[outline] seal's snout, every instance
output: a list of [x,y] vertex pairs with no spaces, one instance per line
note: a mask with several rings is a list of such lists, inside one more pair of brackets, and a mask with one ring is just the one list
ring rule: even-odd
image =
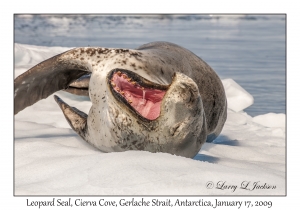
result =
[[[184,74],[177,72],[174,77],[172,82],[163,100],[162,107],[162,120],[161,126],[163,131],[162,135],[167,136],[169,150],[173,153],[188,157],[192,157],[200,150],[201,146],[205,141],[203,137],[206,136],[206,122],[203,105],[197,84],[189,77]],[[185,148],[178,151],[172,148]]]
[[184,104],[185,104],[186,108],[192,108],[199,103],[199,99],[201,102],[201,98],[197,84],[189,77],[184,74],[177,72],[176,72],[174,76],[171,84],[168,91],[171,96],[172,94],[172,98],[176,98],[176,102],[180,102]]

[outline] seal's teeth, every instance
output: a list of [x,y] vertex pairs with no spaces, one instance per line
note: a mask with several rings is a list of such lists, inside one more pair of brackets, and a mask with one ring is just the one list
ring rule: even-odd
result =
[[116,87],[116,84],[113,82],[111,82],[111,85],[114,87]]
[[132,82],[130,81],[133,79],[129,78],[127,80],[128,82]]
[[131,104],[132,102],[129,98],[128,102]]
[[116,90],[119,92],[120,91],[119,87],[116,87]]
[[136,85],[136,82],[134,81],[130,83],[133,85]]
[[122,73],[119,71],[118,70],[117,75],[120,77]]
[[125,79],[129,78],[126,76],[128,75],[123,74],[122,77]]
[[125,95],[124,91],[119,92],[123,95]]

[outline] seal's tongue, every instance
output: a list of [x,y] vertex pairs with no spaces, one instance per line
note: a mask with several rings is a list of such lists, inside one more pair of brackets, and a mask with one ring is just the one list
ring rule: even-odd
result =
[[124,97],[131,105],[131,106],[145,118],[152,120],[156,119],[159,116],[161,103],[166,91],[157,89],[147,88],[141,86],[134,81],[124,73],[119,71],[115,73],[112,78],[111,82],[113,89]]

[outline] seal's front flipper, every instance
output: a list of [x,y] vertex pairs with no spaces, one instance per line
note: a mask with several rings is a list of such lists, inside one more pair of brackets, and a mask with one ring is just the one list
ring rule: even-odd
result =
[[86,140],[87,123],[87,119],[88,115],[74,107],[71,107],[67,104],[61,99],[58,96],[54,95],[54,98],[60,107],[65,117],[69,124],[76,133]]
[[16,114],[20,111],[42,99],[46,98],[50,95],[59,90],[66,89],[70,83],[84,75],[91,72],[91,68],[89,64],[80,60],[73,55],[73,50],[71,50],[53,57],[38,64],[19,76],[14,80],[14,114]]
[[89,96],[89,89],[88,91],[89,85],[91,74],[88,74],[81,77],[70,84],[68,88],[63,91],[65,91],[70,93],[73,94],[81,96]]
[[69,87],[63,91],[76,95],[83,96],[89,96],[89,91],[88,89],[84,89],[78,88]]
[[69,87],[79,88],[83,88],[87,89],[89,88],[89,84],[91,75],[90,73],[88,74],[87,74],[81,77],[70,84]]
[[[92,48],[76,48],[55,56],[38,64],[19,76],[14,80],[14,115],[31,105],[42,99],[46,98],[50,95],[57,91],[62,90],[68,88],[71,83],[84,75],[89,75],[92,71],[92,63],[95,61],[92,59],[85,59],[90,56],[90,52],[96,49]],[[88,86],[89,78],[85,82],[81,82]]]

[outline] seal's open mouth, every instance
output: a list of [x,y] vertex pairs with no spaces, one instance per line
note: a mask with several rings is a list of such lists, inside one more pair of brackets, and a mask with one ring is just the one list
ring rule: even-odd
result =
[[168,86],[154,83],[130,71],[122,69],[115,69],[109,74],[108,78],[108,82],[111,88],[114,95],[120,100],[126,104],[132,110],[138,113],[143,117],[149,120],[154,120],[159,117],[160,113],[160,109],[163,98],[167,90]]

